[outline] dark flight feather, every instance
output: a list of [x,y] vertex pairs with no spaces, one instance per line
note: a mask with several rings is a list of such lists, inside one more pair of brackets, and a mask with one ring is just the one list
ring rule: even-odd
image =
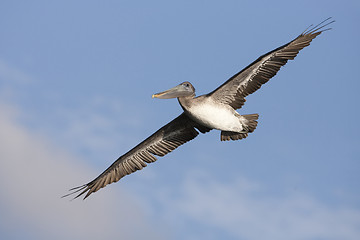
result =
[[256,60],[238,73],[233,76],[215,90],[207,95],[215,100],[215,101],[230,105],[235,109],[241,108],[245,102],[245,97],[259,89],[262,85],[269,81],[269,79],[276,75],[280,68],[286,64],[288,60],[293,60],[304,47],[309,46],[311,41],[323,32],[330,29],[324,29],[324,27],[334,22],[333,21],[323,24],[331,18],[329,18],[310,29],[305,31],[292,41],[280,47],[261,56]]
[[156,132],[125,154],[117,159],[114,163],[96,178],[92,181],[84,185],[71,189],[72,192],[63,197],[79,192],[80,192],[75,198],[85,194],[84,199],[88,197],[90,194],[95,192],[109,184],[119,181],[123,177],[147,166],[148,163],[154,162],[158,159],[154,155],[161,157],[169,153],[181,145],[195,138],[200,133],[194,128],[199,128],[199,131],[204,133],[210,131],[210,129],[199,125],[192,120],[184,113],[161,128]]

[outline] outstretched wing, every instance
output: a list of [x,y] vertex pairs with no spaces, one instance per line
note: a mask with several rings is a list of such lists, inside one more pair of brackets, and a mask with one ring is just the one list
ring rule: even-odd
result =
[[329,18],[314,27],[304,32],[292,41],[276,49],[261,56],[247,67],[235,75],[215,90],[207,95],[210,96],[218,102],[230,105],[235,109],[241,108],[246,100],[245,97],[257,90],[278,72],[280,68],[286,64],[288,60],[292,60],[296,57],[300,50],[307,46],[309,46],[311,41],[324,31],[329,30],[329,29],[321,30],[326,26],[334,22],[335,21],[327,22],[330,18]]
[[84,199],[88,197],[90,194],[95,192],[109,184],[119,181],[123,177],[147,166],[147,163],[155,162],[158,159],[153,155],[163,156],[172,151],[181,145],[195,138],[199,134],[196,128],[203,133],[210,131],[210,129],[199,125],[192,120],[184,113],[183,113],[166,125],[161,128],[156,132],[125,154],[117,159],[114,163],[96,178],[93,181],[81,186],[69,190],[74,192],[71,192],[63,197],[79,192],[81,192],[74,198],[76,198],[86,193]]

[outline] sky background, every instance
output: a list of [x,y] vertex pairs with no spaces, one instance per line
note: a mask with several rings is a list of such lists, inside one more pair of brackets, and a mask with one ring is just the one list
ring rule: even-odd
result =
[[[354,1],[210,1],[0,1],[0,239],[203,239],[283,239],[344,240],[360,239],[360,147],[359,109],[360,1]],[[61,199],[68,189],[89,182],[104,170],[117,158],[181,113],[181,108],[176,100],[151,99],[151,94],[170,88],[184,81],[191,81],[200,95],[210,92],[261,55],[290,41],[312,24],[316,24],[330,16],[336,20],[331,30],[322,34],[257,92],[248,97],[245,106],[238,111],[243,114],[260,113],[258,129],[243,141],[220,142],[219,130],[202,135],[142,170],[126,177],[92,195],[86,201]]]

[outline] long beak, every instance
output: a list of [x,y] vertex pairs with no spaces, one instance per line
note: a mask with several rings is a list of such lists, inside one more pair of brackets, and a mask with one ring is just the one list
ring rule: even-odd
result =
[[152,98],[168,99],[173,98],[179,97],[183,95],[184,91],[183,87],[180,85],[177,86],[172,88],[168,90],[158,93],[152,95]]

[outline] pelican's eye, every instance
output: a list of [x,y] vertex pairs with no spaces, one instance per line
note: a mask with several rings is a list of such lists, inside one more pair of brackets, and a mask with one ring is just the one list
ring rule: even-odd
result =
[[185,87],[189,87],[190,86],[189,83],[185,83],[183,84]]

